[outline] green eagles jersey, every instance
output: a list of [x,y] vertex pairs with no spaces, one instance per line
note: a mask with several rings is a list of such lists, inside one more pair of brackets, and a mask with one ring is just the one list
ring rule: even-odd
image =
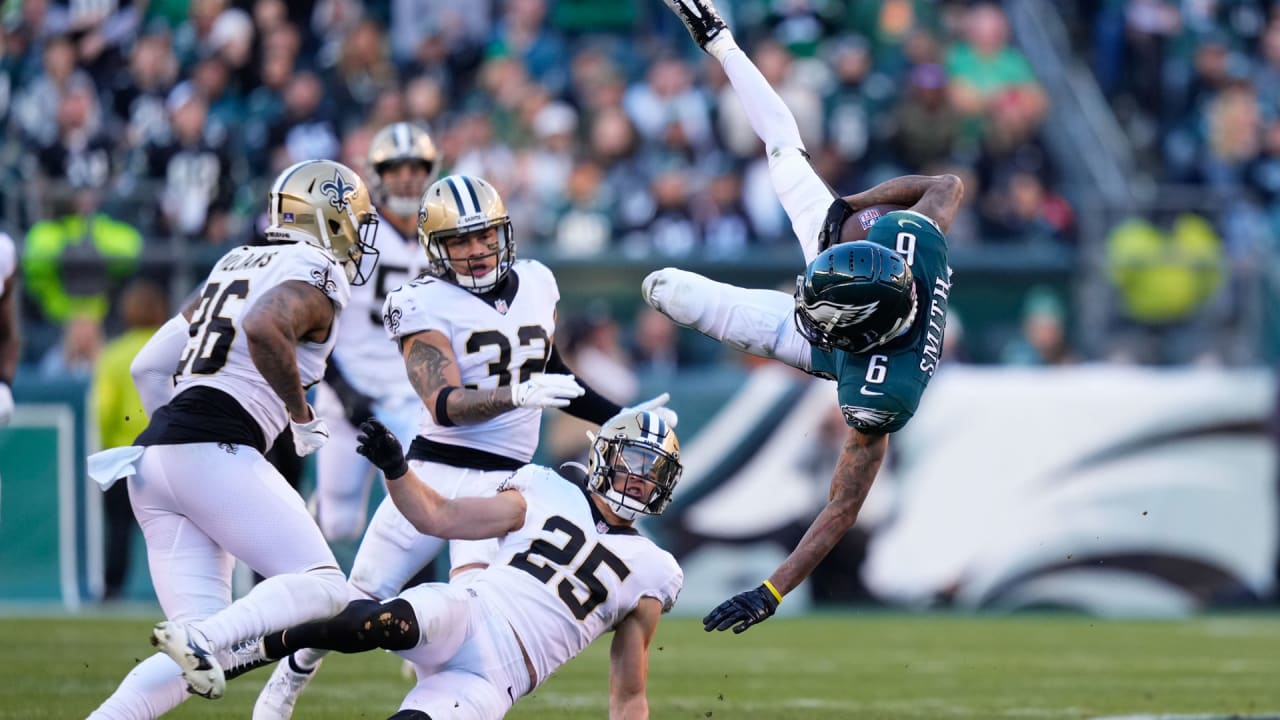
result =
[[945,238],[933,222],[924,216],[910,211],[895,211],[880,218],[870,230],[867,240],[896,251],[904,257],[912,268],[917,296],[917,313],[911,328],[901,337],[864,353],[855,354],[840,350],[823,351],[813,348],[811,374],[837,381],[840,407],[848,425],[864,432],[881,434],[899,431],[914,415],[924,391],[936,370],[943,341],[951,278]]

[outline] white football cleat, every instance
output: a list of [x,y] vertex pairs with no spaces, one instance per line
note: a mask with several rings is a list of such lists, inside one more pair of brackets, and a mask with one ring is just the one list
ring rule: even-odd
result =
[[278,662],[270,678],[261,691],[255,703],[251,720],[287,720],[292,717],[295,705],[302,691],[314,676],[319,664],[304,671],[295,666],[293,655]]
[[218,699],[224,694],[226,682],[225,674],[214,654],[199,643],[185,625],[167,621],[154,625],[151,637],[151,644],[175,661],[181,669],[190,693],[209,699]]

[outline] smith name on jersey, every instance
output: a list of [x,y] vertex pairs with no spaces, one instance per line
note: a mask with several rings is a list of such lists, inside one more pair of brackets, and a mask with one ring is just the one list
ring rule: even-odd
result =
[[[512,266],[500,287],[486,294],[477,294],[444,280],[426,275],[390,293],[383,307],[383,321],[387,335],[397,341],[423,331],[436,331],[449,338],[464,387],[475,389],[505,387],[528,380],[532,374],[544,372],[555,331],[555,308],[559,298],[557,282],[549,269],[535,260],[519,260]],[[539,438],[541,408],[517,408],[479,424],[446,426],[438,424],[424,407],[419,425],[419,435],[429,440],[509,458],[522,465],[532,459]]]
[[811,374],[838,382],[838,398],[846,423],[862,432],[891,433],[903,428],[916,411],[923,393],[937,368],[943,342],[949,293],[951,288],[951,271],[947,263],[946,239],[934,222],[925,216],[911,211],[896,211],[887,214],[877,221],[868,234],[867,240],[891,249],[903,256],[912,269],[917,297],[916,319],[903,336],[864,353],[855,354],[840,350],[813,350]]
[[335,346],[333,359],[345,379],[361,394],[377,399],[414,398],[415,392],[406,375],[402,356],[395,343],[387,340],[383,327],[382,316],[383,305],[390,292],[416,278],[426,266],[427,257],[418,242],[407,242],[389,222],[382,222],[378,231],[378,262],[369,282],[352,288],[350,304],[344,316],[341,341]]
[[661,601],[664,613],[675,604],[684,579],[676,559],[630,526],[611,526],[591,501],[587,490],[545,467],[527,465],[515,473],[503,487],[521,490],[527,504],[524,526],[502,537],[496,559],[474,581],[478,590],[484,590],[521,639],[534,666],[539,683],[601,635],[610,630],[636,608],[642,598],[651,597]]
[[[263,452],[285,428],[289,419],[283,402],[262,376],[251,358],[242,325],[244,315],[269,289],[287,281],[302,281],[322,291],[335,306],[335,320],[323,343],[300,341],[295,352],[302,385],[307,388],[320,380],[337,335],[337,316],[350,299],[350,286],[344,271],[326,251],[307,243],[280,243],[237,247],[218,260],[205,283],[189,326],[189,339],[175,370],[175,399],[156,413],[147,429],[137,438],[140,445],[227,441],[253,445]],[[220,426],[228,418],[243,417],[247,413],[245,428]],[[188,391],[210,389],[219,393]]]

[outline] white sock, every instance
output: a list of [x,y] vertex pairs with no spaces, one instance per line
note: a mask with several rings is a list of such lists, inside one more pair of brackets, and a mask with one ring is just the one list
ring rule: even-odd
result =
[[318,666],[325,656],[330,651],[326,650],[311,648],[305,648],[297,651],[293,655],[293,662],[297,669],[306,671],[311,670]]
[[740,51],[727,32],[723,32],[708,44],[708,51],[715,55],[710,47],[723,37],[727,37],[731,46],[724,49],[724,56],[716,56],[720,61],[746,113],[750,124],[757,135],[764,143],[769,154],[788,148],[805,149],[793,114],[746,54]]
[[156,718],[181,704],[190,696],[178,665],[166,655],[157,653],[135,666],[126,676],[113,694],[88,716],[90,720],[149,720]]
[[719,32],[713,39],[708,42],[704,48],[710,55],[723,64],[728,53],[739,48],[731,33],[726,29]]
[[266,579],[255,587],[244,597],[210,617],[191,624],[191,628],[208,639],[209,647],[216,650],[228,648],[238,642],[255,638],[309,621],[331,617],[345,608],[348,591],[345,578],[337,568],[322,568],[303,573],[282,574]]

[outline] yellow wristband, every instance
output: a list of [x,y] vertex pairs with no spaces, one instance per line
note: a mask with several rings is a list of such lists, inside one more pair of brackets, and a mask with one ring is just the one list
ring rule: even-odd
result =
[[768,580],[766,580],[761,584],[769,590],[779,604],[782,602],[782,596],[773,584]]

